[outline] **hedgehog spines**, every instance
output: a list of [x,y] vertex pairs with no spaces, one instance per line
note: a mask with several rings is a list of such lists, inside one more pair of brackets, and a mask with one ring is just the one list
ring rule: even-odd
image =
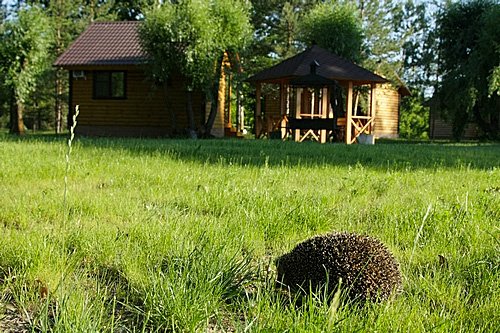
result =
[[346,292],[349,298],[363,300],[369,299],[378,300],[388,299],[392,294],[397,293],[401,290],[401,276],[398,262],[382,242],[375,238],[353,233],[332,233],[314,237],[301,242],[290,252],[278,258],[276,262],[279,282],[287,286],[294,292],[302,292],[310,287],[314,289],[326,286],[329,292],[333,292],[337,290],[340,281],[342,281],[342,286],[347,288]]

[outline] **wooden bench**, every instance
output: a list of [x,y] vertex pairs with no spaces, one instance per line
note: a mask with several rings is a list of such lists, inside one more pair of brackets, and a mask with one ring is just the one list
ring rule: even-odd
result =
[[293,130],[327,130],[332,131],[338,129],[338,127],[345,126],[345,118],[340,118],[337,120],[337,124],[335,124],[335,120],[331,118],[302,119],[294,118],[288,118],[288,122],[287,127]]
[[329,118],[288,118],[287,129],[289,132],[293,132],[295,130],[306,130],[305,134],[298,140],[302,141],[310,136],[315,140],[320,141],[325,139],[320,139],[316,131],[320,130],[324,130],[328,131],[327,136],[331,138],[331,140],[335,142],[339,142],[343,141],[344,134],[345,128],[345,118],[338,118],[335,122],[335,119]]
[[288,118],[288,128],[295,130],[333,130],[335,125],[333,119],[318,118],[314,119],[306,119]]

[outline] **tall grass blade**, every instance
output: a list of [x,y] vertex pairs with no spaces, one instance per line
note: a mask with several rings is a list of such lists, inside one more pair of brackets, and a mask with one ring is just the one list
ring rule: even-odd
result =
[[66,167],[64,181],[64,192],[63,205],[66,211],[67,206],[68,184],[68,178],[70,167],[70,160],[72,149],[72,143],[74,139],[75,134],[75,130],[77,123],[77,118],[79,114],[79,105],[76,105],[75,109],[75,113],[74,113],[72,118],[73,122],[71,127],[70,128],[70,136],[68,140],[68,147],[66,155]]
[[410,257],[409,262],[411,265],[414,255],[419,239],[421,236],[423,229],[423,228],[432,208],[432,204],[429,204],[429,205],[426,212],[416,236],[414,240],[414,242],[412,250]]

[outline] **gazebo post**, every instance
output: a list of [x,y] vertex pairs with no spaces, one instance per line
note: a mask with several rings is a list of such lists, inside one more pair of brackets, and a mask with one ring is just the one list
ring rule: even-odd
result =
[[351,144],[352,142],[352,115],[353,109],[352,111],[353,106],[352,102],[353,98],[353,83],[352,81],[348,81],[346,103],[346,144]]
[[256,107],[254,115],[254,119],[255,133],[256,138],[259,138],[261,134],[262,127],[262,123],[260,118],[261,116],[261,83],[257,81],[256,86]]
[[281,81],[280,86],[280,118],[279,122],[281,137],[283,140],[286,133],[286,129],[282,128],[282,124],[284,117],[286,114],[286,105],[287,89],[284,81]]
[[372,120],[370,128],[370,134],[373,135],[374,135],[375,126],[376,114],[376,84],[374,83],[371,84],[370,101],[370,115]]
[[[325,119],[328,118],[328,104],[329,96],[328,92],[329,92],[328,88],[322,88],[321,91],[321,118]],[[322,143],[326,143],[327,139],[327,130],[323,128],[320,132],[320,142]]]
[[[303,88],[296,88],[296,99],[295,116],[296,120],[301,118],[302,106],[302,98]],[[293,134],[294,138],[294,141],[299,142],[300,140],[300,129],[295,129]]]

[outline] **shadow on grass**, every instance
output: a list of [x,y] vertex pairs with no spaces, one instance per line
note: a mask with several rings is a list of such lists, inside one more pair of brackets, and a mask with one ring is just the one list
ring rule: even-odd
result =
[[[133,155],[147,155],[164,156],[169,158],[208,164],[236,165],[262,167],[270,167],[323,166],[327,165],[340,166],[352,166],[388,170],[405,170],[447,168],[464,168],[484,170],[500,167],[500,142],[466,142],[456,143],[448,141],[426,141],[380,140],[374,145],[319,144],[315,142],[296,143],[291,141],[238,139],[202,139],[198,140],[180,139],[102,138],[76,137],[76,144],[84,148],[111,149],[123,151]],[[41,142],[66,144],[68,134],[47,134],[30,134],[20,137],[0,133],[0,141]]]

